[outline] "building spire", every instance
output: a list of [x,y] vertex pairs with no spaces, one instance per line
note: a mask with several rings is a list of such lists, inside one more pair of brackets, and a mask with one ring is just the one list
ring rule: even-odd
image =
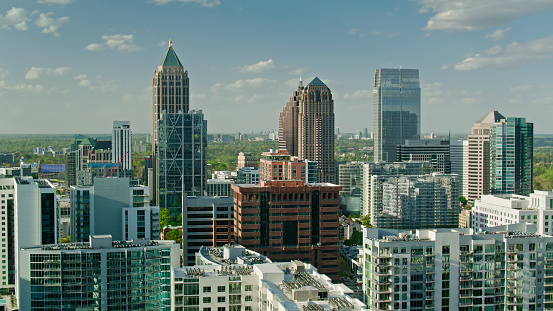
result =
[[173,47],[172,46],[172,41],[170,38],[169,43],[169,48]]

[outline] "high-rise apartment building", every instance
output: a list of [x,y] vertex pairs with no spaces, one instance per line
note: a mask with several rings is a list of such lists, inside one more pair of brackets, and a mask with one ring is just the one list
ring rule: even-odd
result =
[[277,261],[297,259],[314,264],[320,272],[326,274],[333,279],[338,279],[339,236],[339,226],[338,219],[340,186],[328,183],[306,184],[302,181],[263,181],[258,185],[232,185],[234,196],[235,239],[237,243],[257,251],[270,258]]
[[148,240],[112,241],[111,235],[91,236],[90,241],[85,243],[67,243],[25,247],[21,249],[19,284],[17,288],[17,301],[21,310],[130,310],[158,310],[171,311],[171,269],[179,267],[179,246],[172,241],[152,241]]
[[133,169],[132,158],[132,133],[130,127],[130,121],[113,121],[112,140],[112,159],[113,163],[120,163],[121,170],[129,171]]
[[[168,49],[160,64],[154,74],[152,86],[153,86],[153,108],[152,131],[152,146],[154,173],[156,176],[158,171],[156,167],[157,163],[158,143],[158,122],[161,118],[161,116],[164,111],[168,114],[188,113],[189,109],[189,83],[188,72],[183,66],[172,47],[172,43],[170,39]],[[153,188],[154,192],[153,196],[156,205],[158,197],[157,192],[158,187],[156,184],[158,178],[154,176],[153,180],[149,181],[154,184]]]
[[491,138],[491,169],[492,173],[491,188],[491,193],[496,194],[505,194],[510,193],[528,196],[532,191],[533,187],[533,123],[527,123],[525,118],[516,118],[508,117],[492,125]]
[[396,158],[396,146],[404,144],[407,139],[415,140],[420,139],[421,119],[421,93],[418,69],[377,69],[375,73],[375,81],[373,94],[374,138],[374,161],[384,161],[391,162],[398,161]]
[[550,271],[553,264],[553,237],[536,233],[536,226],[532,224],[515,224],[491,228],[484,232],[477,232],[472,229],[397,230],[374,228],[364,228],[362,263],[363,269],[363,288],[367,305],[370,310],[457,310],[463,311],[480,310],[550,310],[553,306],[551,299],[553,295],[553,276]]
[[364,162],[350,162],[339,165],[339,180],[338,184],[343,187],[340,193],[340,199],[341,203],[346,205],[347,212],[350,214],[361,214],[362,209],[363,187],[364,189],[363,179]]
[[372,227],[402,229],[429,228],[458,228],[460,208],[458,200],[459,196],[459,185],[456,175],[434,173],[427,175],[402,175],[386,176],[372,175],[371,182],[370,220]]
[[362,216],[369,216],[372,214],[371,209],[371,203],[372,176],[376,175],[380,176],[403,175],[421,175],[430,173],[432,168],[430,162],[414,161],[408,162],[395,162],[391,163],[381,162],[373,162],[365,163],[363,169],[363,179]]
[[157,170],[157,201],[160,208],[169,208],[172,214],[177,216],[181,213],[182,195],[203,195],[205,188],[206,176],[207,123],[201,110],[193,110],[189,112],[169,113],[163,111],[158,121],[156,166]]
[[469,146],[468,147],[468,159],[469,163],[467,175],[468,188],[467,191],[467,198],[469,202],[479,199],[481,195],[490,194],[491,182],[491,132],[492,124],[506,118],[497,111],[491,111],[476,122],[474,124],[468,137]]
[[284,108],[279,120],[279,148],[288,150],[291,156],[298,156],[299,160],[309,160],[317,163],[318,182],[325,182],[336,183],[336,166],[334,158],[334,104],[330,90],[317,76],[305,88],[300,80],[298,89]]

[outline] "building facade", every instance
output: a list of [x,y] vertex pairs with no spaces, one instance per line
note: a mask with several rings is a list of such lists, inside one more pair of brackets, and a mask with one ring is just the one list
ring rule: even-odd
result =
[[497,111],[491,111],[476,122],[474,124],[468,137],[468,158],[469,164],[467,174],[467,198],[469,202],[479,199],[481,195],[490,194],[491,184],[491,129],[493,124],[506,118]]
[[527,123],[525,118],[513,118],[509,117],[493,124],[491,130],[491,169],[492,173],[491,188],[491,193],[496,194],[505,194],[510,193],[528,196],[532,192],[533,186],[533,123]]
[[233,203],[232,197],[225,197],[189,196],[183,198],[182,223],[182,242],[183,261],[184,265],[194,265],[195,259],[195,255],[202,246],[214,247],[232,243],[234,238]]
[[234,197],[235,242],[256,251],[277,261],[297,259],[314,264],[323,273],[334,279],[338,279],[339,205],[339,192],[342,187],[332,184],[305,184],[301,181],[261,181],[260,185],[232,185]]
[[548,310],[552,308],[553,287],[551,269],[553,265],[553,237],[536,233],[534,224],[516,224],[491,228],[488,232],[477,232],[471,229],[442,229],[407,231],[373,228],[364,228],[364,249],[361,257],[364,265],[363,288],[367,305],[370,310],[458,310],[463,311],[476,310]]
[[372,175],[371,180],[370,218],[372,227],[402,229],[433,228],[458,228],[461,209],[459,205],[459,184],[456,175],[434,173],[430,175],[400,175],[386,176]]
[[307,183],[315,183],[317,180],[317,168],[315,162],[307,160],[301,161],[296,156],[291,156],[287,150],[280,149],[275,151],[271,150],[268,152],[264,152],[261,154],[260,165],[260,180],[268,181],[275,180],[301,180]]
[[339,180],[338,184],[343,187],[340,193],[340,197],[341,203],[346,205],[347,212],[350,214],[362,214],[362,203],[364,183],[363,174],[364,162],[349,162],[351,163],[339,164]]
[[156,157],[157,163],[157,201],[160,208],[168,208],[176,215],[180,214],[182,199],[183,195],[202,195],[205,189],[206,175],[207,123],[201,110],[188,112],[172,113],[162,112],[158,121],[157,153]]
[[429,162],[412,161],[410,162],[397,162],[393,163],[379,162],[373,162],[365,163],[363,169],[363,180],[362,215],[363,217],[371,215],[371,188],[372,190],[371,177],[374,175],[382,176],[399,175],[421,175],[430,173],[432,168]]
[[553,235],[553,190],[541,191],[537,190],[529,196],[525,196],[513,194],[506,194],[484,195],[478,200],[476,200],[472,212],[472,228],[476,230],[489,230],[488,228],[497,226],[520,223],[531,223],[536,225],[538,234]]
[[136,238],[159,239],[159,208],[149,206],[149,188],[144,186],[133,185],[129,178],[96,178],[93,187],[70,187],[70,205],[71,229],[70,234],[72,242],[87,242],[89,235],[101,235],[110,234],[115,240],[138,239]]
[[468,140],[462,140],[450,141],[450,150],[451,172],[453,174],[457,174],[462,185],[461,191],[461,195],[466,198],[468,195],[468,180],[467,176],[468,172]]
[[112,155],[112,161],[115,163],[121,163],[121,168],[126,171],[133,170],[132,157],[132,132],[130,128],[130,121],[113,121],[112,138],[112,149],[111,147]]
[[375,72],[375,81],[373,94],[374,138],[374,161],[383,161],[392,162],[396,161],[396,146],[405,144],[405,140],[416,140],[420,139],[421,119],[421,93],[418,69],[403,69],[377,69]]
[[147,240],[121,241],[112,241],[111,235],[105,236],[92,236],[89,243],[71,243],[26,247],[21,250],[19,281],[17,291],[17,300],[21,310],[98,310],[171,310],[170,290],[171,286],[171,269],[179,266],[179,246],[172,241],[151,241]]
[[260,165],[259,164],[258,160],[249,152],[240,152],[237,158],[237,168],[248,167],[252,167],[256,168]]
[[432,171],[437,173],[450,174],[451,172],[450,147],[450,141],[430,140],[406,140],[404,144],[397,145],[396,152],[396,162],[415,161],[426,161],[432,163]]

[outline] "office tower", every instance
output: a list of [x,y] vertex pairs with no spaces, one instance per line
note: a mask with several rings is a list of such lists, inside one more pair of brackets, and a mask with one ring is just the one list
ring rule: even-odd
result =
[[552,235],[553,231],[553,190],[542,191],[536,190],[528,196],[513,194],[500,194],[482,195],[480,199],[475,200],[472,212],[472,228],[476,230],[487,230],[491,227],[510,224],[530,222],[537,226],[537,232],[541,234]]
[[242,167],[237,169],[237,179],[236,183],[245,184],[255,184],[259,183],[260,179],[260,170],[259,168],[247,167]]
[[[189,109],[189,82],[188,73],[183,66],[172,47],[172,43],[170,39],[168,49],[160,64],[154,74],[152,86],[153,86],[153,110],[152,133],[152,151],[153,155],[154,175],[158,174],[157,164],[158,144],[158,123],[164,110],[168,114],[188,113]],[[157,185],[157,178],[155,175],[152,181],[154,191],[153,195],[155,204],[160,205],[157,202],[158,196],[157,191],[159,187]]]
[[431,164],[427,162],[415,161],[410,162],[396,162],[392,163],[380,162],[370,162],[364,164],[363,173],[363,179],[362,216],[365,217],[371,215],[371,209],[370,205],[371,199],[371,177],[374,175],[384,176],[399,175],[421,175],[431,173]]
[[86,242],[90,235],[102,235],[109,234],[116,240],[127,240],[140,238],[155,239],[159,238],[159,207],[149,206],[149,187],[132,184],[129,178],[96,178],[93,186],[85,187],[70,187],[71,242]]
[[130,127],[130,121],[113,121],[112,140],[112,159],[113,163],[120,163],[121,170],[128,171],[133,170],[132,155],[132,133]]
[[553,295],[553,288],[548,267],[553,263],[553,237],[536,233],[536,225],[525,223],[494,227],[485,233],[470,229],[397,230],[374,228],[364,228],[362,263],[363,268],[363,287],[366,305],[371,310],[551,310],[553,304],[549,298]]
[[336,183],[336,165],[334,159],[334,104],[330,89],[320,80],[316,76],[305,88],[300,80],[298,88],[284,108],[279,120],[279,145],[280,149],[286,149],[291,156],[296,156],[302,161],[306,159],[317,163],[318,182],[325,182]]
[[434,173],[430,175],[406,175],[384,176],[372,175],[371,182],[370,220],[372,227],[402,229],[431,228],[458,228],[459,214],[461,210],[459,206],[459,186],[456,175]]
[[112,161],[112,144],[111,137],[88,137],[83,135],[77,134],[69,152],[65,156],[65,163],[66,167],[65,174],[65,184],[66,188],[73,186],[88,186],[92,185],[95,177],[118,176],[123,177],[125,176],[130,177],[133,171],[123,171],[119,169],[119,166]]
[[462,185],[461,190],[461,196],[467,197],[468,180],[467,176],[468,172],[468,140],[462,140],[450,141],[450,150],[451,174],[457,174]]
[[415,161],[426,161],[431,163],[433,172],[448,174],[451,173],[450,148],[450,141],[426,140],[406,140],[404,144],[397,145],[396,150],[396,159],[398,162]]
[[222,247],[202,247],[197,256],[197,265],[171,269],[171,291],[175,310],[187,310],[191,309],[206,310],[215,310],[214,305],[219,310],[243,310],[247,311],[262,310],[345,310],[357,311],[367,310],[362,302],[352,296],[353,291],[342,284],[333,284],[326,275],[322,274],[310,264],[299,261],[272,262],[269,258],[240,245],[226,245]]
[[234,238],[233,203],[232,197],[185,196],[183,199],[182,230],[182,247],[183,261],[184,265],[195,265],[195,254],[199,251],[201,246],[212,246],[214,247],[232,243]]
[[373,94],[374,138],[374,161],[383,161],[392,162],[396,161],[396,146],[405,144],[405,140],[416,140],[420,139],[421,119],[421,92],[419,80],[419,73],[418,69],[377,69],[375,72],[375,81]]
[[350,214],[361,214],[362,206],[363,178],[363,172],[364,162],[350,162],[348,163],[339,165],[339,185],[343,187],[340,193],[340,199],[341,203],[346,205],[347,211]]
[[162,310],[167,311],[171,310],[171,269],[179,266],[179,246],[172,241],[135,240],[131,241],[112,241],[112,236],[90,236],[90,241],[85,243],[70,243],[23,247],[21,251],[19,282],[17,290],[17,301],[21,310]]
[[206,185],[206,196],[227,196],[231,197],[233,196],[231,186],[234,182],[233,180],[223,179],[208,179]]
[[247,167],[251,167],[256,168],[260,165],[257,159],[249,152],[240,152],[237,158],[237,168]]
[[491,190],[491,194],[503,194],[510,193],[528,196],[532,191],[533,187],[533,123],[527,123],[525,118],[515,118],[509,117],[493,124],[491,130],[491,173],[492,171]]
[[275,151],[271,150],[268,152],[264,152],[261,154],[260,165],[260,179],[265,181],[276,180],[301,180],[307,183],[313,183],[317,182],[317,166],[315,162],[307,160],[301,161],[296,156],[291,156],[287,150],[279,149]]
[[189,112],[172,113],[162,112],[158,121],[156,166],[157,170],[157,201],[160,208],[169,208],[171,213],[176,216],[180,215],[183,195],[203,195],[206,179],[206,161],[207,135],[207,123],[201,110],[193,110]]
[[470,203],[479,198],[482,194],[490,194],[491,182],[491,132],[492,124],[500,121],[506,118],[497,111],[491,111],[476,122],[474,124],[468,137],[469,146],[468,147],[468,159],[469,163],[467,175],[468,186],[467,193],[467,198]]
[[297,259],[314,264],[321,273],[325,273],[334,280],[338,279],[338,259],[339,255],[338,242],[339,227],[338,220],[340,186],[329,184],[306,184],[302,181],[286,181],[262,181],[257,185],[247,185],[235,184],[231,186],[234,192],[234,213],[236,242],[261,253],[276,261]]
[[300,97],[304,89],[302,81],[300,79],[297,91],[294,92],[280,114],[279,119],[279,150],[287,150],[291,156],[298,156],[298,112],[300,100]]

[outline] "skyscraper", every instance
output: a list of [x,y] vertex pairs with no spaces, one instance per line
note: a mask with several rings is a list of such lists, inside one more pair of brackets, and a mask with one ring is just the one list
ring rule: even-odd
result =
[[533,186],[533,123],[527,123],[525,118],[515,118],[509,117],[493,124],[491,130],[491,169],[492,173],[491,188],[491,194],[516,194],[528,196],[532,192]]
[[[153,111],[152,134],[152,151],[153,155],[154,175],[157,175],[156,160],[158,149],[158,132],[157,124],[163,111],[169,114],[182,112],[187,114],[189,110],[189,82],[188,73],[183,66],[172,47],[172,43],[170,39],[168,49],[160,64],[154,73],[153,82]],[[158,179],[154,177],[152,181],[155,185],[151,188],[154,190],[153,199],[157,200],[157,186],[155,183]]]
[[475,122],[468,137],[469,144],[468,149],[468,160],[469,162],[467,175],[468,183],[467,199],[472,202],[484,194],[490,194],[491,171],[491,150],[490,145],[492,124],[506,118],[497,111],[491,111]]
[[132,133],[130,127],[130,121],[113,121],[112,140],[112,161],[115,163],[121,163],[121,169],[125,171],[133,170],[132,159]]
[[375,82],[373,94],[374,124],[374,161],[383,161],[392,162],[397,161],[396,156],[396,146],[404,144],[407,139],[415,140],[420,138],[420,120],[421,104],[420,99],[421,93],[418,69],[377,69],[375,73]]
[[156,161],[157,173],[157,203],[160,208],[176,208],[171,212],[177,216],[181,211],[182,201],[182,195],[202,195],[205,187],[206,177],[206,155],[205,151],[207,147],[207,122],[204,118],[201,110],[193,110],[187,113],[169,113],[163,112],[158,122],[158,141]]
[[336,183],[336,165],[334,159],[334,115],[332,95],[330,90],[319,78],[315,77],[305,88],[300,80],[298,90],[292,96],[280,115],[279,124],[279,148],[288,150],[290,156],[297,156],[302,161],[306,159],[317,162],[318,181]]

